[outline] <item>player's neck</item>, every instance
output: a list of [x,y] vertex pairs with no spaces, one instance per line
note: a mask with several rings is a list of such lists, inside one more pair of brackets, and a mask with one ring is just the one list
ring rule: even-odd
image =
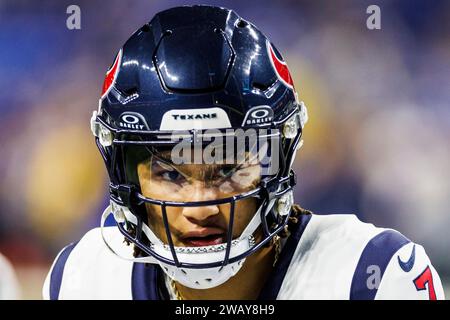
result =
[[241,269],[236,275],[220,286],[205,290],[193,289],[184,286],[176,282],[176,287],[183,299],[192,300],[206,300],[210,299],[237,300],[253,300],[257,299],[262,288],[265,283],[268,276],[273,267],[275,253],[274,246],[261,249],[256,253],[248,257]]

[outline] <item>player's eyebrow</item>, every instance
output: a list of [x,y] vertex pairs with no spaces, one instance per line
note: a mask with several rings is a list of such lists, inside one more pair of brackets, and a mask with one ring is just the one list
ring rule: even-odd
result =
[[246,151],[242,158],[236,159],[234,163],[204,164],[175,164],[171,158],[171,150],[157,150],[153,149],[149,150],[154,158],[150,161],[156,160],[156,163],[165,170],[176,171],[182,175],[187,179],[191,179],[195,176],[198,180],[208,180],[216,177],[219,171],[224,168],[234,170],[238,170],[247,165],[253,165],[255,160],[257,161],[258,153]]
[[162,168],[169,171],[176,171],[182,175],[186,180],[196,179],[197,180],[201,180],[206,182],[218,179],[225,179],[226,177],[217,176],[220,170],[226,168],[236,171],[246,165],[246,162],[229,164],[216,164],[194,165],[177,165],[165,157],[161,157],[158,153],[158,155],[153,155],[154,157],[153,161]]

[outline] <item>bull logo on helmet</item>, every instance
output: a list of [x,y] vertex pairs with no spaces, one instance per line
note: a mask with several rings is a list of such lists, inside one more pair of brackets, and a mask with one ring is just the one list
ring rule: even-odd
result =
[[122,56],[122,48],[118,53],[112,66],[107,72],[104,81],[102,89],[101,99],[103,99],[109,92],[113,86],[116,80],[117,76],[119,72]]
[[278,58],[272,46],[269,41],[266,41],[266,44],[269,58],[273,68],[274,68],[277,77],[282,83],[295,92],[293,81],[286,63]]

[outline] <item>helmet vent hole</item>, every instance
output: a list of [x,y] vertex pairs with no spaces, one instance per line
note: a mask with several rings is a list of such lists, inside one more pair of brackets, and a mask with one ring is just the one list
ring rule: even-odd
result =
[[145,32],[149,32],[150,30],[150,26],[147,24],[145,24],[141,29],[141,31]]
[[206,278],[205,281],[210,282],[213,280],[210,278]]
[[188,273],[183,269],[181,269],[181,272],[185,275]]
[[253,82],[252,84],[253,88],[257,89],[258,90],[263,91],[267,90],[269,86],[261,83]]
[[197,285],[199,285],[201,284],[197,281],[195,281],[196,286]]
[[128,88],[124,90],[121,91],[127,96],[129,96],[137,93],[137,88],[135,87],[130,87],[132,88]]
[[248,26],[248,22],[244,20],[240,19],[237,23],[236,26],[239,28],[244,28]]
[[167,30],[166,31],[165,30],[163,34],[164,36],[168,36],[172,35],[172,30]]
[[165,271],[168,272],[168,268],[166,267],[164,267]]

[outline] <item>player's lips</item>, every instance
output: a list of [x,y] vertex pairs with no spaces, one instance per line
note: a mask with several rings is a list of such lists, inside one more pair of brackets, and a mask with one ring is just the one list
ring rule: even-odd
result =
[[197,230],[188,232],[183,234],[181,238],[182,242],[187,246],[203,246],[216,245],[225,242],[225,233],[222,229],[216,228],[202,228]]

